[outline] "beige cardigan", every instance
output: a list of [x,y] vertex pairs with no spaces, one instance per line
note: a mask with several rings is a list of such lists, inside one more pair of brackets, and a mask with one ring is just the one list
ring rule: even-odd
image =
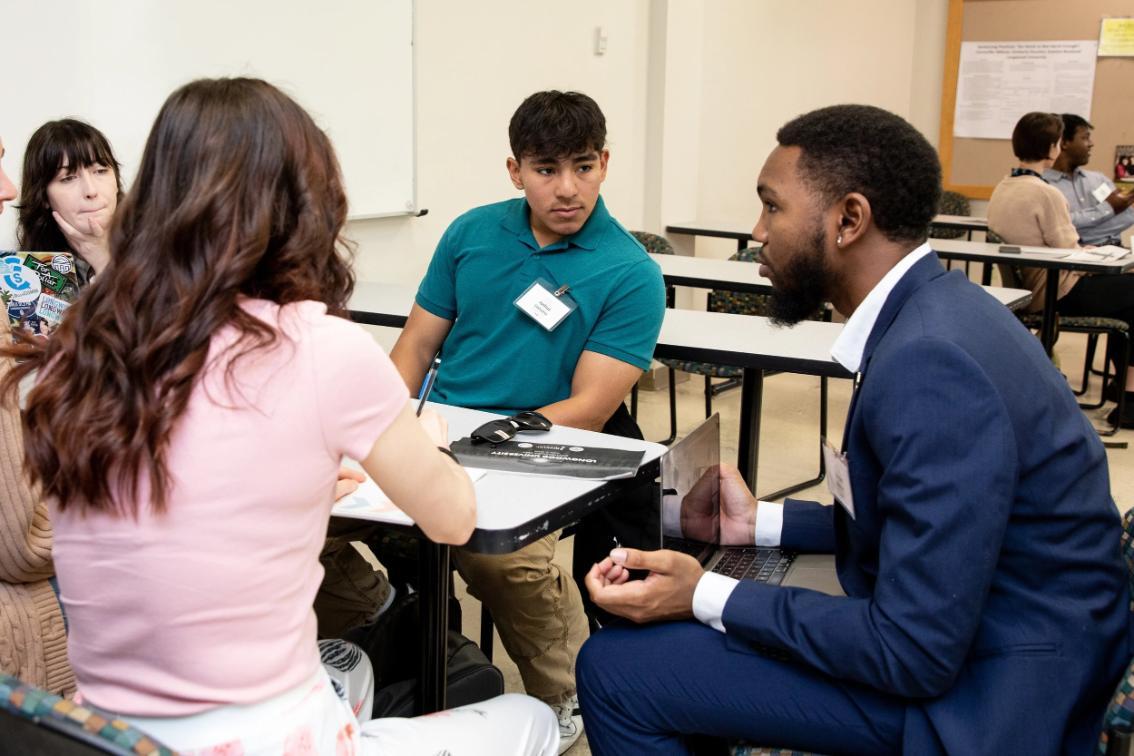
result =
[[[1006,177],[995,187],[987,208],[989,228],[1007,243],[1015,245],[1077,248],[1079,236],[1072,223],[1066,199],[1058,189],[1033,176]],[[1019,272],[1034,296],[1026,310],[1033,312],[1043,309],[1045,270],[1033,267],[1021,267]],[[1070,271],[1059,271],[1058,298],[1064,297],[1084,274]]]
[[[75,691],[75,682],[67,658],[65,629],[59,604],[48,580],[53,574],[51,554],[52,532],[46,505],[29,486],[23,473],[23,445],[19,411],[8,402],[0,405],[0,670],[55,693],[68,696]],[[0,311],[0,339],[7,344],[10,337],[6,318]],[[10,369],[9,361],[0,359],[0,378]]]

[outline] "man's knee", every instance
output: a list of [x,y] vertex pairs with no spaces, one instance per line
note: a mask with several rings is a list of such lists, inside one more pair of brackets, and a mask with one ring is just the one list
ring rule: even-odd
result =
[[619,633],[609,630],[603,630],[593,635],[584,643],[576,661],[576,682],[580,698],[594,701],[601,697],[604,691],[609,691],[609,686],[602,680],[619,664],[618,643],[615,637]]

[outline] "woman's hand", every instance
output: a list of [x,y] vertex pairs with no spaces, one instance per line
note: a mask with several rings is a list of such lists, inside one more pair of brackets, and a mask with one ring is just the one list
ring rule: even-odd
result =
[[59,212],[53,210],[52,214],[72,250],[85,260],[92,268],[95,274],[101,273],[110,262],[109,241],[106,231],[96,218],[90,217],[88,221],[88,228],[84,230],[76,228],[66,221]]
[[357,490],[360,483],[365,481],[366,475],[361,471],[345,467],[340,467],[334,493],[334,499],[336,502]]
[[436,445],[447,449],[450,445],[448,439],[448,429],[447,422],[444,417],[430,409],[426,408],[422,412],[418,419],[430,440]]

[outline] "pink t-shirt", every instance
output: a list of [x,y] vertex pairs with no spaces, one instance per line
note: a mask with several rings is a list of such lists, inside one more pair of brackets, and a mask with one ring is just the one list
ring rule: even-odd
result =
[[272,348],[236,362],[236,391],[225,388],[223,348],[233,343],[235,332],[227,328],[212,338],[210,361],[172,435],[166,460],[173,480],[165,514],[154,515],[141,496],[138,518],[53,511],[55,565],[70,626],[68,650],[81,693],[89,703],[120,713],[139,716],[184,716],[224,704],[257,702],[299,685],[313,674],[317,663],[316,620],[311,605],[324,573],[317,559],[325,538],[341,456],[363,459],[408,400],[407,389],[387,355],[360,326],[327,314],[322,303],[304,302],[284,307],[262,300],[245,300],[243,309],[287,335]]

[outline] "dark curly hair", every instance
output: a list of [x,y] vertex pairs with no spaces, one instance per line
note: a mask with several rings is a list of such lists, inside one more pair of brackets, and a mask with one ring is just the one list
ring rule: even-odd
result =
[[513,157],[518,160],[525,157],[559,159],[593,150],[601,150],[605,147],[606,135],[605,117],[596,102],[584,93],[552,91],[536,92],[526,98],[512,116],[509,126],[509,139]]
[[1077,133],[1080,128],[1094,129],[1093,125],[1085,119],[1077,114],[1064,113],[1060,115],[1063,125],[1062,141],[1071,141],[1076,137]]
[[936,213],[942,190],[940,164],[936,151],[912,125],[898,116],[876,107],[863,105],[836,105],[816,110],[793,119],[777,131],[777,141],[784,147],[799,147],[802,151],[798,166],[805,182],[826,202],[832,203],[852,192],[862,193],[869,201],[876,227],[891,241],[922,242],[927,238],[929,224]]
[[114,155],[108,140],[98,129],[82,121],[68,118],[45,123],[32,134],[24,156],[18,212],[17,238],[19,250],[62,251],[69,249],[69,244],[53,217],[47,194],[47,188],[64,164],[74,169],[101,165],[114,170],[117,187],[117,200],[121,203],[123,195],[120,165]]
[[79,298],[49,342],[0,348],[0,353],[28,355],[6,378],[2,387],[10,393],[22,377],[41,367],[39,382],[29,394],[23,419],[29,475],[59,507],[129,513],[148,479],[152,511],[163,512],[171,481],[165,460],[172,433],[205,366],[213,334],[230,325],[240,336],[229,352],[227,379],[233,381],[232,366],[246,355],[277,343],[280,334],[240,308],[241,297],[266,299],[282,305],[305,300],[324,302],[330,313],[343,316],[354,283],[340,236],[348,208],[338,165],[328,138],[299,105],[264,80],[238,78],[194,81],[175,91],[162,106],[146,144],[136,180],[110,227],[113,255],[108,267]]

